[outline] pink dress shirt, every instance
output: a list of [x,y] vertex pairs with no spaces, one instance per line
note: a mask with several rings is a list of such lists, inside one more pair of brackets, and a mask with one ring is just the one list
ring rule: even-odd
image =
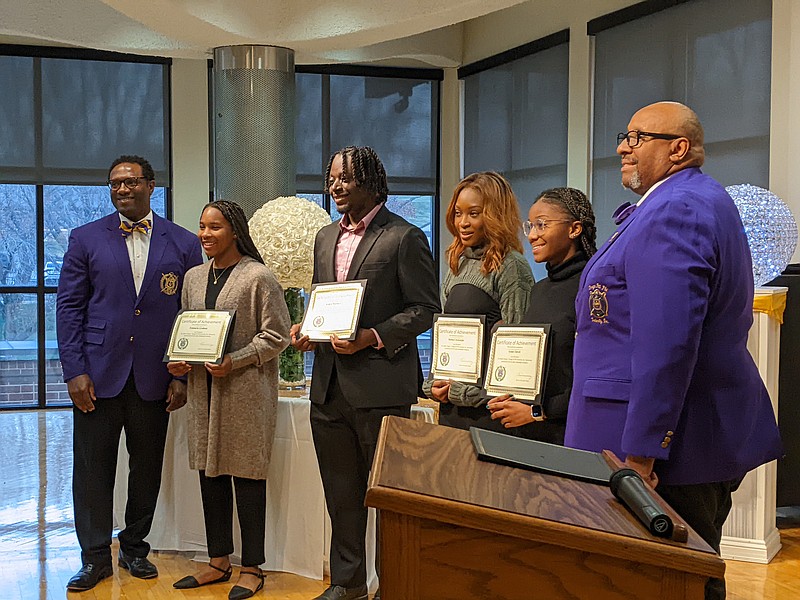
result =
[[[335,262],[336,278],[337,282],[345,282],[356,250],[362,239],[367,228],[383,205],[383,203],[378,203],[368,214],[364,216],[360,222],[354,226],[352,225],[348,214],[344,214],[339,223],[341,232],[336,245],[335,256]],[[379,349],[384,346],[376,330],[371,328],[377,340],[375,347]]]

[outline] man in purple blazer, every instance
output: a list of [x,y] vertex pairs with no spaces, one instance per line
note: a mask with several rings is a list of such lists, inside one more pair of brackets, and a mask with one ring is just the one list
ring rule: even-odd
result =
[[[747,472],[783,454],[771,401],[746,345],[752,321],[753,281],[749,247],[737,209],[723,187],[699,170],[704,160],[702,127],[694,111],[678,103],[662,102],[639,109],[618,139],[623,185],[642,197],[636,206],[615,212],[620,227],[585,267],[576,301],[577,330],[574,354],[574,379],[565,440],[567,446],[594,451],[611,449],[664,497],[701,537],[718,552],[724,522],[731,508],[731,495]],[[708,580],[705,598],[725,598],[724,580]]]
[[73,497],[76,533],[81,547],[82,567],[66,586],[72,592],[92,589],[99,581],[113,574],[111,552],[113,496],[120,432],[125,429],[130,469],[124,531],[119,532],[119,565],[138,578],[155,578],[159,572],[147,558],[150,548],[144,539],[150,531],[160,486],[162,462],[169,412],[182,407],[186,400],[185,383],[172,378],[162,361],[173,321],[179,309],[184,272],[203,261],[197,236],[151,212],[150,197],[156,184],[153,169],[145,158],[123,155],[112,163],[108,180],[112,200],[117,212],[72,230],[64,259],[57,294],[57,337],[64,378],[74,405],[73,462]]

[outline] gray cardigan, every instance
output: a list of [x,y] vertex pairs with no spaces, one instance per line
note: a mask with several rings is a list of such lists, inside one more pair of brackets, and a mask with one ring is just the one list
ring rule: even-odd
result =
[[[236,309],[236,318],[230,341],[233,371],[224,378],[213,378],[209,405],[206,370],[201,365],[194,365],[188,376],[189,446],[189,468],[205,471],[209,478],[224,474],[253,479],[266,479],[276,424],[278,389],[278,355],[289,343],[290,320],[281,287],[269,269],[262,264],[244,256],[231,272],[217,300],[215,309]],[[182,296],[182,308],[192,310],[204,310],[210,262],[186,272]]]

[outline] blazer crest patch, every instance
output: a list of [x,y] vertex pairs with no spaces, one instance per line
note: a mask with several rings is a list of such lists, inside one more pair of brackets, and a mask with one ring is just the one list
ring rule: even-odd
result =
[[160,288],[162,293],[168,295],[176,295],[178,288],[178,283],[179,279],[177,274],[171,272],[169,273],[163,273],[160,282]]
[[589,285],[589,308],[590,318],[592,322],[601,324],[608,323],[607,317],[608,315],[608,302],[607,297],[608,287],[599,283]]

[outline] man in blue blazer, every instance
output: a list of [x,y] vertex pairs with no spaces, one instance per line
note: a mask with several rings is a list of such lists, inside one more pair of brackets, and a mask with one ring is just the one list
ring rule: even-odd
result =
[[150,531],[160,485],[163,454],[170,411],[182,407],[186,400],[185,382],[173,379],[162,362],[174,318],[179,310],[184,272],[203,261],[197,236],[151,212],[150,197],[156,184],[153,169],[144,158],[124,155],[113,162],[108,179],[112,200],[117,212],[72,230],[64,259],[57,294],[57,336],[63,373],[74,408],[74,433],[73,496],[76,532],[82,551],[82,567],[66,586],[72,591],[85,591],[112,574],[111,552],[113,496],[120,431],[125,430],[130,470],[124,530],[119,533],[119,565],[140,579],[157,577],[157,569],[147,558],[150,548],[144,539]]
[[315,239],[313,283],[367,279],[356,338],[351,341],[335,338],[328,342],[314,344],[299,333],[300,325],[292,326],[293,345],[302,351],[315,350],[311,392],[311,426],[332,529],[330,556],[331,586],[314,600],[367,600],[365,539],[368,515],[364,500],[382,418],[387,415],[408,416],[422,380],[416,337],[431,327],[434,313],[440,309],[433,259],[424,232],[385,208],[388,192],[386,172],[376,153],[369,147],[347,147],[332,156],[326,172],[327,189],[343,219],[322,228]]
[[[576,301],[577,330],[574,354],[574,378],[565,442],[569,446],[594,451],[609,449],[640,473],[715,550],[719,551],[722,526],[731,508],[731,495],[747,472],[783,454],[771,401],[746,344],[752,322],[753,280],[749,247],[737,209],[723,187],[698,169],[704,162],[703,129],[694,111],[678,103],[662,102],[639,109],[618,141],[623,185],[642,197],[633,210],[618,211],[618,217],[631,213],[585,267]],[[724,580],[709,580],[705,598],[725,598]]]

